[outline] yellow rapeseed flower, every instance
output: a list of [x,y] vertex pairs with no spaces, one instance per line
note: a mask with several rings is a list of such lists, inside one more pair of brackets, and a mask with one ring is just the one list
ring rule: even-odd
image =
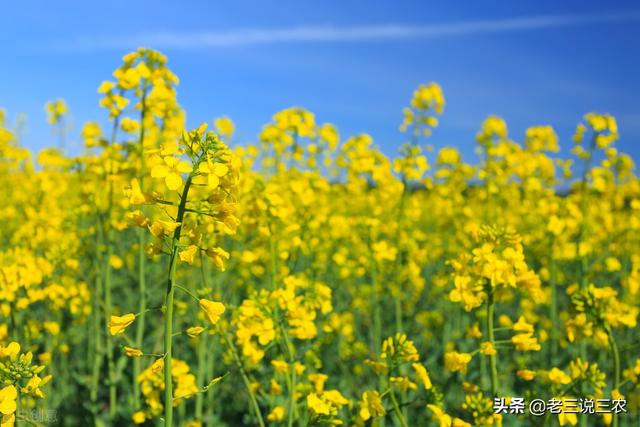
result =
[[200,326],[194,326],[192,327],[187,328],[186,332],[189,337],[194,338],[198,336],[206,329]]
[[307,397],[307,404],[309,409],[313,414],[318,415],[329,415],[331,410],[331,406],[327,403],[320,399],[316,393],[310,393]]
[[272,409],[272,410],[267,416],[267,420],[272,421],[280,421],[284,419],[285,412],[285,408],[282,406],[277,406]]
[[206,299],[200,299],[199,302],[200,307],[204,312],[208,320],[214,325],[218,322],[221,316],[225,311],[225,307],[222,303],[208,300]]
[[452,352],[445,353],[444,357],[445,365],[445,369],[446,369],[452,372],[459,372],[463,374],[467,373],[467,364],[472,360],[472,355],[468,353],[459,353],[454,351]]
[[183,173],[190,173],[192,170],[192,166],[187,162],[173,156],[166,156],[162,158],[162,163],[156,164],[151,170],[151,176],[154,178],[164,178],[166,186],[170,190],[177,190],[181,186],[183,181],[182,176]]
[[124,347],[125,353],[128,357],[139,357],[143,355],[143,353],[141,350],[134,348],[126,346]]
[[110,334],[113,335],[117,335],[123,333],[127,327],[131,325],[135,320],[135,314],[129,313],[122,316],[111,316],[110,320],[108,325]]

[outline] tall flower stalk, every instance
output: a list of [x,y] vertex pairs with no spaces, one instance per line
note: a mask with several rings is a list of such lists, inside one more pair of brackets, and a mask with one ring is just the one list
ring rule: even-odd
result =
[[171,252],[169,264],[169,271],[164,305],[165,311],[164,342],[164,356],[165,360],[164,367],[165,389],[165,425],[169,426],[173,426],[173,400],[172,367],[173,319],[175,284],[179,244],[181,236],[182,225],[184,218],[188,197],[193,175],[191,173],[185,183],[180,200],[177,213],[176,222],[177,226],[174,232],[171,244]]
[[[197,300],[192,291],[176,284],[179,263],[192,264],[197,261],[197,253],[206,254],[220,270],[224,270],[228,253],[218,246],[218,241],[203,240],[205,236],[194,232],[207,224],[224,224],[226,233],[233,233],[238,223],[233,214],[239,166],[232,152],[211,132],[205,133],[206,129],[204,125],[194,131],[184,133],[180,144],[171,151],[167,150],[151,153],[148,159],[151,177],[162,181],[163,190],[152,195],[142,192],[140,188],[133,185],[128,191],[132,201],[154,205],[156,210],[170,216],[170,221],[157,219],[153,222],[140,211],[135,211],[141,225],[149,224],[149,230],[158,240],[151,243],[151,251],[168,254],[169,258],[164,303],[163,357],[164,399],[165,426],[173,426],[174,418],[173,407],[179,397],[174,396],[174,363],[173,338],[175,334],[174,306],[178,287]],[[215,325],[225,307],[220,303],[200,299],[199,303],[209,321]],[[176,191],[180,196],[175,198]]]

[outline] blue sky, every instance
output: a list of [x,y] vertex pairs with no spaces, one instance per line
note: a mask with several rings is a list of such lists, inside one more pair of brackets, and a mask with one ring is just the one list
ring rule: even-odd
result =
[[398,130],[402,111],[417,84],[436,81],[443,87],[448,107],[430,142],[437,147],[453,145],[461,148],[467,160],[473,160],[474,136],[485,116],[495,113],[506,118],[512,139],[521,140],[527,126],[546,124],[555,126],[565,150],[571,147],[570,137],[581,116],[588,111],[609,112],[618,118],[621,136],[618,147],[640,161],[640,3],[632,1],[603,2],[587,1],[486,1],[428,2],[350,1],[299,2],[125,1],[96,2],[78,1],[57,2],[43,1],[5,2],[0,19],[0,105],[13,121],[20,112],[28,116],[24,145],[35,150],[55,143],[42,109],[45,102],[62,96],[68,102],[75,128],[68,148],[79,147],[78,136],[83,121],[106,119],[106,112],[99,108],[96,89],[120,63],[122,55],[144,44],[168,54],[170,66],[180,76],[179,101],[187,112],[189,127],[225,114],[234,119],[238,128],[236,140],[242,143],[255,140],[260,128],[280,109],[295,105],[311,109],[319,122],[335,122],[344,137],[362,132],[369,132],[388,155],[395,153],[403,138]]

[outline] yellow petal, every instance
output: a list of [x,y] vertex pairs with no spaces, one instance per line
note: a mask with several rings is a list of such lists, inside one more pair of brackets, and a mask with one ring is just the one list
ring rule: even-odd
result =
[[164,165],[155,165],[151,170],[151,176],[154,178],[161,178],[166,176],[169,172],[170,171],[168,167]]
[[182,178],[179,174],[174,172],[171,172],[165,176],[165,182],[169,190],[177,190],[182,184]]
[[16,400],[17,396],[17,391],[15,387],[11,385],[2,389],[0,392],[0,413],[5,415],[9,415],[15,412],[17,408]]
[[215,174],[216,175],[220,177],[226,175],[229,169],[227,165],[220,163],[215,163],[214,166],[213,170]]
[[189,247],[179,252],[179,254],[180,260],[191,265],[194,261],[196,253],[197,255],[198,247],[195,245],[190,245]]
[[140,350],[139,349],[126,346],[124,347],[125,353],[128,357],[139,357],[143,355],[143,352]]
[[213,174],[209,174],[211,175],[208,175],[208,179],[207,184],[210,189],[215,189],[217,188],[219,184],[219,177]]
[[200,299],[199,304],[202,310],[204,311],[207,318],[212,324],[216,324],[221,316],[225,311],[225,307],[222,303],[208,300],[206,299]]
[[109,330],[111,335],[116,335],[124,332],[125,329],[135,321],[135,315],[131,313],[121,316],[111,316],[109,323]]
[[178,158],[171,156],[165,156],[163,159],[166,165],[171,169],[175,168],[176,164],[180,161]]
[[185,173],[189,173],[193,170],[191,164],[185,161],[181,161],[177,163],[176,169],[180,172]]

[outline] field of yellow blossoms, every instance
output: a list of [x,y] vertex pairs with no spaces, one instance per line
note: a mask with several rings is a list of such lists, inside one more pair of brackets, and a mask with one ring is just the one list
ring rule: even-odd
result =
[[[418,87],[399,116],[406,142],[392,159],[383,154],[368,134],[346,136],[302,107],[277,111],[254,145],[233,145],[234,123],[226,116],[188,131],[176,94],[178,81],[159,52],[143,48],[127,55],[96,95],[111,125],[83,124],[83,153],[69,157],[56,147],[33,153],[23,147],[0,113],[0,425],[131,426],[469,426],[640,425],[640,332],[636,324],[640,308],[640,183],[631,158],[615,149],[618,132],[614,116],[588,112],[577,125],[570,159],[558,157],[558,138],[551,126],[530,127],[524,135],[509,135],[504,120],[492,115],[479,125],[475,163],[464,163],[455,147],[440,146],[429,135],[446,108],[443,91],[435,82]],[[46,105],[51,125],[65,138],[67,105],[60,99]],[[542,415],[499,408],[540,398],[555,409]],[[596,404],[591,413],[574,409],[588,400]]]

